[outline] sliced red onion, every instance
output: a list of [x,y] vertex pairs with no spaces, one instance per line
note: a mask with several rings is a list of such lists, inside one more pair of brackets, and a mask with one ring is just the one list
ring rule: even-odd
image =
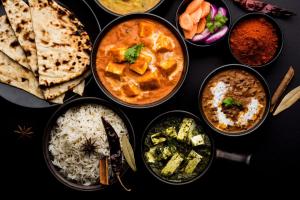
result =
[[219,7],[217,13],[221,13],[220,14],[227,17],[227,10],[223,7]]
[[212,20],[214,19],[218,12],[218,9],[215,5],[211,4],[210,7],[211,7],[210,12],[210,16]]
[[225,36],[225,35],[228,31],[229,30],[227,26],[223,26],[222,28],[206,39],[204,41],[206,44],[210,44],[217,41],[218,40]]
[[192,39],[193,42],[201,42],[203,41],[211,35],[210,31],[206,28],[201,34],[199,34],[195,35]]

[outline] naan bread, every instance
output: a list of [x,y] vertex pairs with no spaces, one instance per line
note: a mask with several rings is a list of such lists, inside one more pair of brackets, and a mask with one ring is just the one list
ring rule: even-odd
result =
[[34,74],[37,76],[38,67],[37,60],[37,55],[35,42],[35,38],[31,17],[29,6],[22,0],[2,0],[4,9],[5,9],[8,19],[13,30],[19,42],[25,53],[29,65]]
[[42,99],[43,99],[43,95],[42,92],[39,87],[38,82],[35,77],[31,71],[24,68],[16,62],[11,59],[6,55],[4,53],[0,52],[0,82],[19,88],[24,90]]
[[36,44],[38,61],[39,84],[43,86],[50,86],[68,81],[82,75],[87,69],[90,63],[90,59],[91,43],[88,35],[80,21],[69,11],[56,3],[55,1],[49,0],[29,0],[29,3],[31,12]]
[[62,95],[54,99],[48,101],[52,102],[50,103],[63,104],[65,96],[65,94],[62,94]]
[[45,98],[45,99],[50,100],[55,98],[61,95],[62,94],[66,93],[67,91],[71,90],[77,86],[80,88],[76,88],[82,91],[81,96],[83,92],[82,90],[84,89],[84,84],[82,89],[81,81],[82,83],[86,77],[90,74],[90,71],[86,71],[82,76],[67,82],[57,85],[56,85],[52,87],[46,88],[43,90]]
[[72,89],[72,92],[81,96],[83,95],[85,87],[85,81],[84,79],[81,83]]
[[27,60],[25,54],[18,41],[14,33],[13,29],[12,29],[6,16],[7,15],[4,15],[0,17],[0,50],[12,59],[17,62],[24,67],[28,69],[30,69],[29,64],[28,66]]

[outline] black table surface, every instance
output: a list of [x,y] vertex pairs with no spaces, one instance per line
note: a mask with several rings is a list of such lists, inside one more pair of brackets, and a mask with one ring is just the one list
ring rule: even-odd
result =
[[[184,186],[171,186],[161,183],[149,174],[142,162],[140,153],[141,137],[144,129],[151,119],[163,112],[176,109],[181,109],[189,111],[199,116],[197,97],[200,86],[206,75],[215,68],[225,64],[234,63],[229,53],[226,41],[214,47],[209,49],[194,49],[189,47],[190,59],[190,68],[186,81],[176,96],[164,104],[155,108],[143,110],[134,110],[120,107],[129,117],[135,129],[137,143],[136,156],[138,170],[136,173],[128,172],[125,176],[124,180],[134,191],[141,192],[168,191],[166,192],[205,191],[212,189],[228,188],[241,189],[251,185],[251,192],[271,185],[284,186],[297,180],[299,176],[300,162],[300,131],[299,118],[300,102],[291,108],[276,117],[270,116],[259,130],[248,136],[234,138],[221,136],[217,134],[213,134],[217,148],[231,152],[246,154],[252,154],[251,166],[217,159],[204,177],[194,183]],[[34,193],[37,186],[40,191],[49,193],[54,192],[71,191],[54,178],[45,164],[42,152],[42,138],[44,126],[56,108],[46,109],[30,109],[19,107],[0,98],[1,117],[1,137],[0,144],[1,152],[2,192],[15,186],[17,190],[25,190]],[[287,89],[290,90],[300,85],[300,66],[299,62],[300,54],[300,15],[287,19],[275,19],[281,27],[284,34],[284,46],[282,54],[276,62],[261,72],[270,85],[272,93],[291,64],[296,72],[295,77]],[[176,10],[182,0],[167,0],[155,13],[167,19],[174,24]],[[92,7],[100,21],[102,28],[114,18],[106,13],[97,6],[93,0],[86,0]],[[300,11],[300,0],[270,0],[268,1],[296,12]],[[34,134],[32,138],[19,138],[18,134],[14,133],[18,125],[33,127]],[[85,96],[94,96],[107,99],[97,87],[93,80],[86,90]],[[234,21],[245,13],[233,4],[231,0],[225,0],[229,7]],[[114,184],[105,191],[122,191],[120,185]]]

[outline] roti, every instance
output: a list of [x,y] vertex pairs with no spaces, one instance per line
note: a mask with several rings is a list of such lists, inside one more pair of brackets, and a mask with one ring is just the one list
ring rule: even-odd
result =
[[4,53],[0,52],[0,82],[19,88],[24,90],[42,99],[44,99],[41,89],[39,87],[38,82],[35,77],[31,71],[31,70],[26,69],[11,59],[6,55]]
[[21,0],[2,0],[4,9],[5,9],[8,19],[13,30],[20,44],[24,51],[27,58],[27,61],[33,73],[37,76],[38,67],[37,60],[37,55],[35,42],[35,38],[31,17],[29,6],[23,1]]
[[17,62],[24,67],[28,69],[30,69],[29,64],[28,66],[27,60],[25,54],[18,41],[14,33],[13,29],[12,29],[6,16],[7,15],[4,15],[0,17],[0,50],[12,59]]
[[68,81],[80,76],[87,70],[90,63],[91,42],[88,35],[80,21],[68,10],[59,5],[55,1],[49,0],[29,0],[29,4],[32,17],[33,26],[37,51],[38,64],[39,84],[43,86],[50,86]]

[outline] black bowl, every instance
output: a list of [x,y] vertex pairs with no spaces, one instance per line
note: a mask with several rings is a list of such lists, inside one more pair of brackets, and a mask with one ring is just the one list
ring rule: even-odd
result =
[[[184,38],[183,30],[182,29],[179,24],[179,17],[185,10],[187,6],[192,0],[183,0],[179,6],[176,13],[176,17],[175,22],[176,20],[176,26],[178,30],[179,30],[183,37]],[[228,18],[227,25],[229,29],[231,25],[231,13],[226,3],[222,0],[207,0],[207,2],[211,3],[217,6],[218,7],[223,7],[227,10],[228,14]],[[203,48],[204,47],[210,47],[215,45],[219,43],[225,39],[228,34],[229,30],[224,37],[223,37],[216,41],[210,44],[205,44],[197,43],[187,39],[185,39],[186,42],[193,47]]]
[[[86,104],[96,104],[104,106],[110,109],[116,113],[123,121],[128,131],[129,139],[131,144],[133,144],[133,148],[135,148],[135,137],[133,128],[130,121],[124,112],[123,112],[110,103],[104,100],[98,98],[90,97],[86,97],[82,98],[79,98],[68,102],[61,106],[52,116],[48,122],[45,128],[43,138],[43,153],[46,164],[48,168],[55,178],[60,182],[66,186],[72,189],[80,191],[95,191],[103,189],[107,186],[97,185],[85,186],[81,184],[78,184],[67,179],[63,175],[59,173],[59,168],[58,168],[52,164],[52,156],[48,149],[50,138],[51,140],[51,130],[56,124],[57,119],[63,114],[71,108],[74,107]],[[128,169],[128,165],[124,163],[124,167],[121,174],[123,176]],[[112,183],[116,182],[116,180],[113,180]]]
[[282,51],[284,42],[283,33],[280,27],[276,21],[270,16],[263,13],[255,12],[256,13],[251,13],[244,15],[237,20],[233,25],[230,30],[228,38],[228,45],[232,56],[238,63],[247,65],[249,64],[243,63],[234,55],[230,44],[230,40],[232,32],[238,24],[244,21],[245,20],[253,18],[259,18],[261,17],[265,19],[273,25],[273,26],[276,30],[278,37],[278,47],[275,56],[268,62],[264,64],[256,66],[250,66],[259,69],[259,68],[263,68],[270,65],[276,61],[280,55]]
[[[252,68],[251,67],[239,64],[229,64],[220,67],[214,70],[206,77],[201,86],[200,89],[198,97],[198,101],[200,112],[204,120],[209,127],[216,132],[226,136],[230,136],[235,137],[247,135],[253,132],[259,128],[264,122],[268,116],[270,108],[271,100],[270,92],[269,87],[267,82],[262,75]],[[232,69],[240,69],[248,72],[256,77],[260,82],[264,88],[266,94],[266,98],[267,102],[266,103],[266,107],[262,118],[260,122],[255,125],[255,126],[248,130],[234,134],[230,134],[227,132],[218,129],[214,127],[214,125],[210,123],[205,114],[202,108],[202,94],[205,87],[212,77],[219,73],[223,71],[229,70]]]
[[[181,110],[172,110],[174,111],[169,111],[161,114],[152,120],[148,125],[145,130],[143,134],[141,146],[141,154],[143,162],[147,169],[155,178],[164,183],[171,185],[177,185],[177,186],[181,185],[185,185],[194,182],[204,176],[208,171],[213,162],[215,155],[215,150],[214,141],[211,135],[211,134],[201,119],[195,115],[189,112]],[[193,118],[197,124],[199,124],[203,129],[207,136],[208,136],[211,143],[211,153],[209,161],[206,167],[203,171],[193,178],[182,182],[178,182],[170,181],[166,179],[163,178],[154,172],[151,168],[147,163],[144,156],[145,151],[145,147],[144,143],[147,136],[151,128],[165,119],[170,118],[168,117],[173,117],[175,116],[182,117],[186,117]]]
[[[107,8],[103,5],[101,4],[99,0],[94,0],[99,7],[106,12],[113,16],[117,17],[124,16],[124,15],[116,13],[117,12],[114,12]],[[164,1],[165,0],[160,0],[160,2],[158,3],[153,7],[145,12],[145,13],[149,13],[153,11],[159,7]],[[133,13],[128,13],[131,14]]]
[[[174,26],[169,22],[163,18],[153,14],[139,13],[135,13],[137,14],[132,14],[117,18],[108,24],[102,31],[98,36],[92,50],[92,70],[94,78],[98,86],[104,94],[108,97],[113,101],[123,106],[131,108],[149,108],[157,106],[167,101],[175,95],[182,85],[185,80],[188,71],[189,61],[189,57],[188,50],[183,38]],[[162,24],[172,31],[172,32],[179,42],[182,48],[183,53],[184,57],[184,63],[183,70],[181,78],[174,89],[168,95],[161,99],[155,102],[148,104],[142,105],[132,104],[122,101],[116,97],[113,96],[105,87],[98,76],[96,68],[96,60],[98,48],[102,40],[107,33],[115,26],[123,22],[127,21],[132,19],[150,19]]]

